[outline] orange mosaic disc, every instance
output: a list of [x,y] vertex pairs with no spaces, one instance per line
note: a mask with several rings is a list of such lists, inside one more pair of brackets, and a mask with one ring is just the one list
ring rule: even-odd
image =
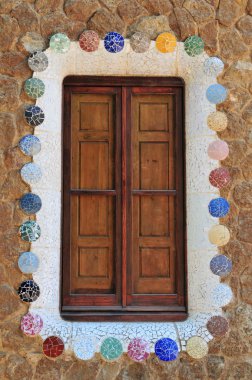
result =
[[166,32],[164,32],[159,35],[156,40],[156,47],[160,52],[165,53],[173,52],[175,50],[176,46],[177,43],[176,38],[173,34]]

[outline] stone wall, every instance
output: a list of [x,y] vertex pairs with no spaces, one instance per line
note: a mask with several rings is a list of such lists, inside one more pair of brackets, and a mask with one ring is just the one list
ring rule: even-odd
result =
[[[0,379],[28,380],[61,379],[138,380],[166,379],[170,377],[177,379],[252,379],[252,373],[252,252],[252,132],[252,69],[251,58],[252,32],[252,0],[246,0],[87,0],[8,0],[0,0],[0,147],[0,183],[1,247],[0,278],[0,313],[1,327],[0,354]],[[17,144],[22,135],[32,132],[23,119],[24,106],[32,102],[23,91],[23,82],[32,75],[27,64],[27,58],[31,51],[47,48],[50,35],[59,31],[64,32],[74,41],[85,28],[96,29],[102,38],[107,31],[116,30],[129,37],[136,31],[146,31],[153,39],[162,31],[172,30],[179,40],[184,40],[188,35],[197,33],[204,39],[209,54],[221,56],[226,65],[226,69],[219,82],[229,89],[229,98],[217,108],[226,112],[229,120],[228,128],[218,135],[229,143],[230,155],[223,163],[232,172],[232,185],[220,193],[231,202],[231,213],[220,221],[229,227],[232,239],[222,250],[233,260],[233,271],[224,281],[231,286],[235,300],[224,309],[232,327],[228,335],[221,340],[215,339],[209,344],[209,356],[196,362],[183,353],[176,362],[162,363],[154,355],[143,364],[135,364],[124,356],[120,361],[113,363],[102,362],[98,353],[92,361],[81,362],[66,352],[55,361],[45,358],[41,351],[41,338],[27,338],[19,331],[20,319],[27,311],[27,305],[19,300],[16,291],[21,281],[29,278],[19,272],[17,265],[19,253],[29,249],[29,245],[20,240],[17,235],[18,227],[26,218],[18,206],[18,199],[30,189],[21,181],[19,170],[29,159],[17,149]]]

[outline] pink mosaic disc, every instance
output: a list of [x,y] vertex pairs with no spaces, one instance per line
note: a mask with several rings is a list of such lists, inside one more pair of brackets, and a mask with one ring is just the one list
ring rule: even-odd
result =
[[64,350],[64,343],[61,338],[60,338],[56,336],[49,336],[43,343],[43,351],[46,356],[51,358],[55,358],[61,355]]
[[137,362],[140,362],[148,358],[148,357],[150,353],[150,348],[148,342],[140,338],[135,338],[129,343],[128,347],[128,351],[127,352],[129,357],[133,360]]
[[207,323],[207,328],[211,335],[215,337],[219,337],[223,336],[228,332],[229,328],[229,324],[227,320],[224,317],[220,316],[212,316]]
[[87,52],[93,52],[97,50],[99,45],[99,35],[94,31],[90,30],[86,30],[80,35],[79,40],[79,44],[82,50],[86,51]]
[[212,186],[216,187],[220,189],[225,187],[229,185],[231,180],[230,174],[228,169],[226,168],[221,168],[223,167],[219,168],[218,168],[211,171],[209,176],[209,180]]
[[28,313],[22,317],[21,322],[21,329],[23,332],[25,334],[29,336],[33,336],[37,335],[41,331],[43,326],[43,322],[40,316],[36,314]]
[[228,145],[225,141],[219,140],[217,140],[209,144],[208,150],[208,154],[210,158],[217,160],[223,160],[227,157],[229,153],[229,149]]

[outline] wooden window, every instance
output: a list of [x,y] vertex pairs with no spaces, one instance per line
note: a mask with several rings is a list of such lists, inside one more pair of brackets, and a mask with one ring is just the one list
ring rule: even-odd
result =
[[184,151],[183,108],[184,91],[183,82],[180,78],[118,78],[68,77],[64,81],[63,185],[62,274],[61,314],[64,318],[79,320],[171,321],[184,320],[187,316],[186,298],[185,241]]

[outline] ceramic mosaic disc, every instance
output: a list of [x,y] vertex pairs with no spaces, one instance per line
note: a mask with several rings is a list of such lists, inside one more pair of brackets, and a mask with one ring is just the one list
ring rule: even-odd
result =
[[31,156],[35,155],[39,153],[41,149],[41,145],[40,141],[36,136],[32,135],[27,135],[23,137],[22,137],[19,142],[19,147],[22,152],[26,155]]
[[224,102],[227,96],[227,91],[225,87],[219,84],[214,84],[209,86],[206,92],[206,96],[209,102],[214,104],[218,104]]
[[79,40],[79,44],[82,50],[86,51],[87,52],[93,52],[97,50],[99,46],[99,40],[100,42],[99,36],[96,31],[90,30],[86,30],[80,35]]
[[111,32],[107,33],[104,39],[104,46],[107,51],[111,53],[117,53],[121,51],[124,47],[124,39],[122,35],[116,32]]
[[37,300],[40,294],[40,290],[38,285],[32,280],[27,280],[22,282],[18,290],[18,293],[21,300],[25,302],[33,302]]
[[209,210],[209,213],[214,217],[220,218],[225,216],[228,214],[230,207],[229,203],[228,202],[225,198],[220,197],[212,200],[210,202],[208,206]]
[[164,33],[162,33],[157,37],[156,42],[156,46],[157,50],[163,53],[170,53],[174,51],[177,43],[176,38],[173,34],[166,32]]
[[133,360],[137,362],[139,362],[143,361],[149,357],[150,351],[149,343],[143,339],[139,338],[134,338],[134,339],[130,341],[127,352],[129,357]]
[[210,319],[207,323],[207,328],[210,333],[213,337],[219,337],[223,336],[227,333],[229,329],[229,324],[225,317],[219,316],[214,316],[210,318]]
[[21,322],[21,329],[25,335],[32,336],[39,334],[43,327],[43,321],[39,315],[28,312],[27,314],[22,317]]
[[20,256],[18,260],[18,265],[21,272],[27,274],[31,274],[37,271],[39,266],[39,260],[37,256],[32,252],[23,252]]
[[117,339],[113,337],[109,337],[103,340],[100,351],[102,356],[105,360],[112,361],[117,359],[122,355],[123,351],[123,347],[120,341]]
[[215,307],[221,307],[227,305],[232,299],[233,295],[231,290],[229,286],[225,284],[221,283],[215,287],[212,294],[212,301]]
[[206,75],[215,77],[219,75],[222,71],[224,68],[224,64],[220,58],[216,57],[210,57],[206,59],[204,63],[204,71]]
[[202,337],[194,336],[187,341],[186,350],[189,356],[190,356],[195,359],[200,359],[207,355],[208,351],[208,347],[207,343]]
[[142,32],[135,32],[130,39],[130,45],[133,51],[137,53],[143,53],[147,51],[148,51],[151,41],[148,35]]
[[210,263],[210,268],[213,273],[221,277],[225,277],[226,276],[231,272],[232,268],[232,263],[231,261],[227,256],[223,255],[218,255],[214,257],[213,257]]
[[28,183],[29,184],[34,184],[40,181],[41,177],[42,177],[42,173],[40,168],[37,164],[33,163],[28,163],[24,165],[21,170],[21,176],[24,182]]
[[39,238],[41,234],[41,230],[39,225],[34,221],[30,220],[31,221],[27,221],[22,224],[19,229],[19,233],[22,240],[29,242],[34,242]]
[[25,84],[24,89],[27,95],[34,99],[36,99],[42,96],[44,96],[43,95],[45,91],[45,85],[42,80],[41,80],[37,78],[30,78],[25,81]]
[[45,53],[41,51],[37,51],[33,53],[32,53],[30,57],[28,59],[28,64],[31,70],[35,71],[36,72],[41,72],[45,70],[48,66],[48,59]]
[[46,356],[50,358],[55,358],[59,356],[63,353],[64,349],[64,344],[63,340],[59,337],[55,336],[51,336],[44,340],[43,345],[43,351]]
[[50,38],[50,44],[49,42],[50,47],[54,52],[59,53],[66,53],[70,48],[70,41],[67,35],[63,33],[57,33]]
[[212,186],[216,187],[220,189],[221,189],[228,186],[230,184],[231,180],[230,174],[228,169],[223,167],[219,167],[221,168],[217,168],[211,171],[209,176],[209,180]]
[[31,193],[26,193],[28,194],[24,194],[20,200],[20,208],[27,214],[35,214],[41,209],[42,203],[42,202],[39,196],[35,194]]
[[200,37],[196,36],[191,36],[187,38],[184,43],[184,48],[186,52],[188,55],[193,57],[201,54],[204,50],[204,43],[202,39]]
[[35,127],[43,123],[45,118],[45,115],[42,109],[39,107],[35,105],[33,105],[26,108],[25,112],[25,116],[27,123],[31,126]]
[[169,338],[161,338],[163,339],[159,339],[155,344],[155,353],[160,360],[165,361],[172,361],[176,359],[177,359],[179,351],[177,344],[175,341]]
[[228,124],[228,120],[226,115],[224,112],[216,111],[214,112],[213,112],[208,116],[207,121],[208,127],[214,131],[220,132],[226,129]]
[[214,225],[216,226],[212,226],[208,233],[209,241],[212,243],[210,244],[214,244],[218,246],[222,246],[226,244],[227,244],[230,239],[230,235],[229,231],[227,227],[223,225]]
[[224,141],[220,140],[216,140],[209,144],[208,151],[207,151],[209,156],[211,159],[220,160],[220,161],[225,159],[228,155],[229,153],[229,149],[228,144]]
[[97,342],[96,338],[95,338],[91,336],[85,336],[83,337],[79,337],[73,341],[73,349],[75,354],[78,359],[84,360],[88,360],[92,359],[95,354],[96,350]]

